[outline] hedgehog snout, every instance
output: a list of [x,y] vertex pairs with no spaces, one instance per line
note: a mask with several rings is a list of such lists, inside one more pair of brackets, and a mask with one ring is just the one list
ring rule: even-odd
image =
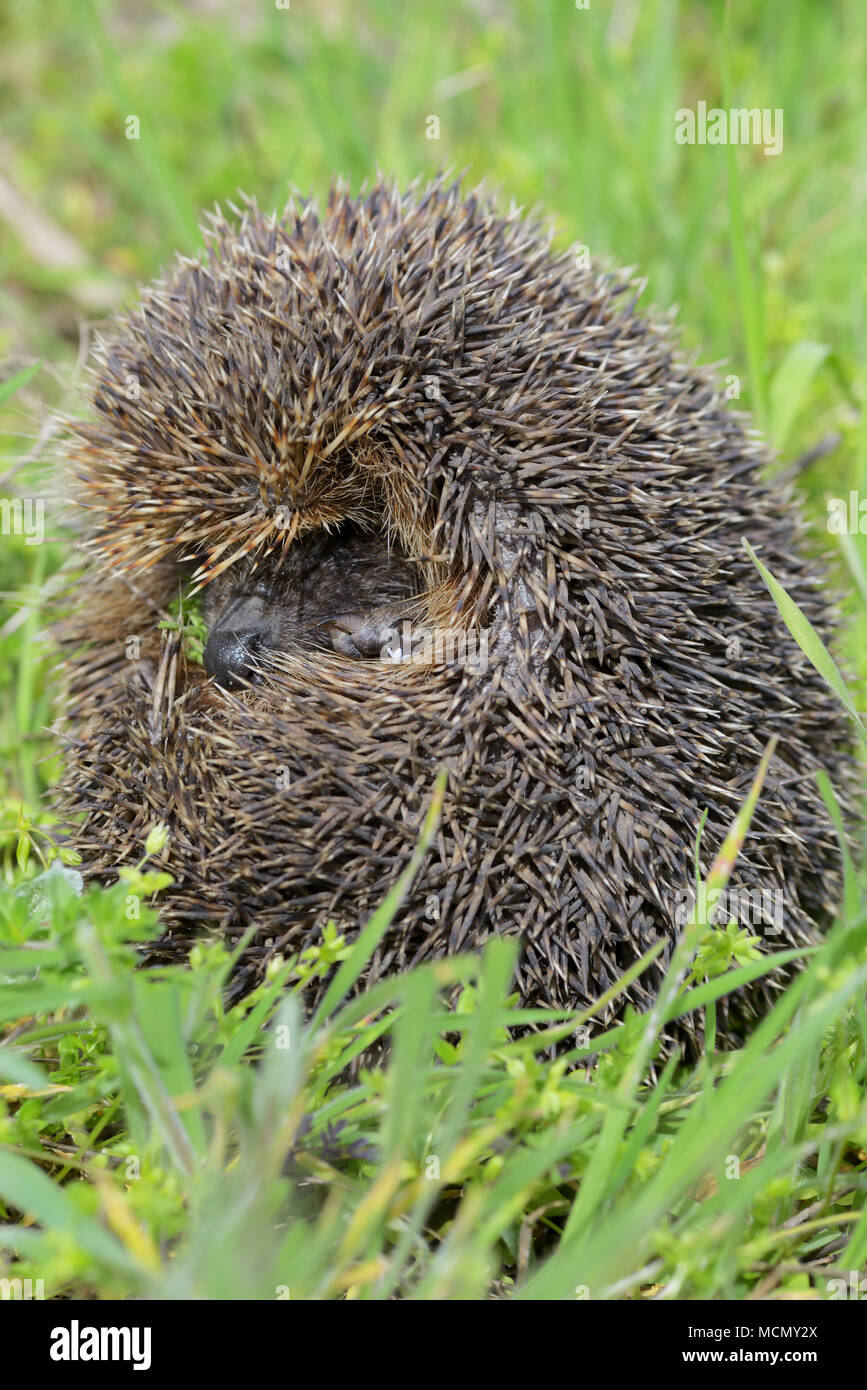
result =
[[266,600],[258,595],[232,600],[225,608],[212,628],[204,650],[204,663],[207,671],[223,688],[234,689],[244,683],[258,684],[262,681],[255,664],[260,653],[275,645],[275,635],[265,613]]

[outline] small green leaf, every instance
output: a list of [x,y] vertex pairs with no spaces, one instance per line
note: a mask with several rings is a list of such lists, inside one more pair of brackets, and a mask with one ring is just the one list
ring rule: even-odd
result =
[[800,648],[820,674],[835,692],[854,721],[863,744],[867,749],[867,729],[854,705],[841,673],[821,639],[801,609],[789,596],[758,558],[749,542],[744,538],[742,543],[765,583],[788,629]]
[[160,822],[151,827],[145,842],[145,855],[150,856],[158,854],[164,849],[169,837],[169,829],[165,824]]
[[16,849],[16,861],[21,871],[25,870],[29,860],[31,847],[30,837],[27,833],[19,834]]

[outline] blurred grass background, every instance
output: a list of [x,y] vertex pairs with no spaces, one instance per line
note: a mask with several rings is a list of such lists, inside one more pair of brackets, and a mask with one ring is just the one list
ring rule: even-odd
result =
[[[676,145],[673,114],[681,106],[724,105],[722,52],[724,7],[720,0],[600,0],[585,12],[569,0],[461,0],[412,8],[395,0],[296,0],[284,11],[271,0],[87,1],[67,10],[35,0],[6,10],[0,24],[0,95],[4,180],[63,241],[34,241],[33,224],[4,202],[0,352],[63,359],[76,351],[78,318],[125,298],[176,251],[193,252],[201,210],[244,189],[266,205],[283,203],[288,184],[321,195],[335,172],[358,184],[378,166],[403,181],[449,166],[553,214],[561,241],[581,239],[595,254],[642,268],[654,302],[683,304],[687,338],[711,354],[743,361],[743,330],[735,300],[725,147]],[[786,147],[780,157],[766,157],[759,146],[738,149],[747,239],[765,340],[767,384],[787,347],[804,337],[832,344],[840,360],[811,400],[811,433],[840,421],[862,360],[864,323],[863,268],[867,149],[863,7],[855,0],[779,0],[759,6],[734,0],[730,20],[732,104],[784,110]],[[140,120],[140,139],[126,139],[124,122],[133,114]],[[426,138],[430,115],[440,118],[440,139]]]

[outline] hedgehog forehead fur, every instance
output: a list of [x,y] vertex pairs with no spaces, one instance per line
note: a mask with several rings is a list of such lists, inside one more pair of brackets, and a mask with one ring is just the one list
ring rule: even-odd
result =
[[[77,425],[69,459],[89,521],[84,545],[86,602],[63,630],[69,673],[69,760],[59,797],[93,873],[107,875],[139,854],[148,825],[166,819],[173,833],[161,959],[183,951],[204,925],[236,938],[255,922],[239,988],[254,980],[270,957],[315,943],[329,917],[353,936],[408,861],[438,766],[449,767],[449,788],[435,848],[371,966],[372,976],[503,933],[522,938],[519,984],[525,1003],[584,1004],[610,985],[659,937],[673,941],[703,812],[702,859],[706,866],[748,789],[769,736],[781,738],[734,882],[782,906],[751,925],[776,932],[770,945],[806,943],[834,906],[838,853],[813,774],[824,765],[846,797],[849,743],[843,715],[790,639],[740,542],[745,534],[821,633],[832,620],[785,494],[760,474],[766,455],[718,395],[710,374],[685,362],[665,325],[637,313],[634,283],[559,255],[535,225],[441,180],[403,194],[383,181],[358,199],[335,186],[324,214],[302,201],[269,218],[249,202],[234,225],[215,215],[201,259],[179,261],[99,347],[91,418]],[[413,617],[422,627],[484,633],[489,660],[351,661],[336,651],[279,651],[262,688],[225,694],[156,625],[185,575],[204,591],[206,615],[231,588],[263,575],[270,593],[293,594],[304,556],[349,537],[369,539],[412,569]],[[625,992],[643,1008],[658,985],[661,961]],[[743,1007],[762,1008],[774,986],[758,983]]]

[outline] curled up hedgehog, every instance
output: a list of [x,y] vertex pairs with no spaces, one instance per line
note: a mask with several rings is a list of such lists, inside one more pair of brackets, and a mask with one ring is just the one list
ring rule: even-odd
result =
[[[748,792],[768,739],[779,739],[732,886],[761,911],[747,922],[768,950],[810,942],[836,905],[839,853],[814,777],[822,766],[846,796],[850,742],[843,713],[788,634],[741,541],[744,536],[822,634],[833,626],[820,570],[806,558],[786,493],[762,474],[767,454],[718,397],[711,374],[686,363],[665,326],[637,313],[635,284],[554,252],[537,227],[441,180],[406,194],[383,182],[356,200],[337,186],[324,213],[300,200],[273,217],[248,204],[232,225],[216,215],[201,259],[181,259],[99,345],[91,417],[76,427],[70,453],[75,499],[86,509],[81,606],[63,630],[68,683],[66,767],[59,802],[90,872],[107,879],[139,856],[149,826],[168,822],[172,874],[156,959],[180,956],[206,928],[235,940],[255,925],[235,987],[245,989],[271,959],[319,942],[328,919],[352,939],[409,861],[439,768],[449,769],[444,809],[432,850],[371,964],[369,978],[503,934],[521,938],[518,986],[525,1005],[582,1006],[608,988],[660,936],[673,943],[693,878],[697,832],[704,872]],[[199,594],[207,631],[203,664],[193,663],[163,623],[184,582]],[[731,1041],[777,987],[764,979],[720,1017],[721,1035]],[[626,991],[627,1000],[647,1008],[666,967],[662,956]]]

